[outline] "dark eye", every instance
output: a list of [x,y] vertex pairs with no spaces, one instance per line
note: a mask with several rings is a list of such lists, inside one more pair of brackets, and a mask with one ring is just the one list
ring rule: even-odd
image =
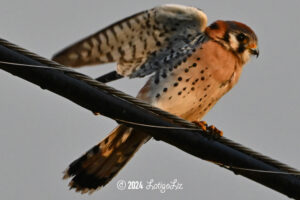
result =
[[239,42],[242,42],[246,40],[247,38],[247,36],[245,34],[241,33],[236,36],[236,37]]

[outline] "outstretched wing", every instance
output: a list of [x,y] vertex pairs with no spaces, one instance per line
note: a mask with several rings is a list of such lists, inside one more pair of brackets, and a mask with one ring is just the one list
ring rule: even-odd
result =
[[187,52],[188,49],[192,49],[196,38],[202,36],[207,22],[207,17],[202,11],[196,8],[178,5],[163,5],[134,15],[118,22],[80,41],[68,47],[55,55],[53,60],[65,65],[73,67],[79,67],[85,65],[91,65],[112,62],[118,62],[117,72],[122,75],[131,77],[144,76],[151,73],[159,68],[159,63],[155,60],[167,60],[169,55],[177,56]]

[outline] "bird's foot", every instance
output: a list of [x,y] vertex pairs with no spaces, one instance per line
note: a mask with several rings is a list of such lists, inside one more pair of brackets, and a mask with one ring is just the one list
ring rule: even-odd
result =
[[207,128],[210,133],[218,136],[219,137],[223,136],[223,131],[218,129],[213,125],[212,125]]
[[201,128],[203,131],[207,131],[208,126],[206,121],[195,121],[191,122],[193,123],[197,126]]
[[216,138],[218,138],[222,136],[223,136],[223,131],[222,131],[218,129],[213,125],[208,126],[206,122],[204,121],[193,121],[193,123],[199,127],[204,131],[205,131],[210,134]]

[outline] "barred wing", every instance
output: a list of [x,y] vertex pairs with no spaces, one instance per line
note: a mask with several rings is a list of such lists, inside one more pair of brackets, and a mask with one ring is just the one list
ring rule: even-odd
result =
[[198,36],[202,34],[206,26],[207,18],[203,12],[196,8],[178,5],[163,5],[134,15],[118,22],[68,47],[54,56],[53,60],[62,64],[73,67],[78,67],[86,65],[91,65],[112,62],[118,62],[117,72],[124,76],[129,76],[133,77],[146,75],[160,68],[154,65],[148,66],[147,70],[144,69],[143,73],[139,73],[141,66],[145,66],[149,59],[153,60],[156,55],[160,55],[160,58],[166,57],[170,53],[180,51],[191,43]]

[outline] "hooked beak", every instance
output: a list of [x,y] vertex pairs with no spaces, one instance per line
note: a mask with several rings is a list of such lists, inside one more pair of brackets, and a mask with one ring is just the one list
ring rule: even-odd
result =
[[259,55],[259,50],[256,48],[253,48],[249,49],[251,54],[256,56],[257,58]]

